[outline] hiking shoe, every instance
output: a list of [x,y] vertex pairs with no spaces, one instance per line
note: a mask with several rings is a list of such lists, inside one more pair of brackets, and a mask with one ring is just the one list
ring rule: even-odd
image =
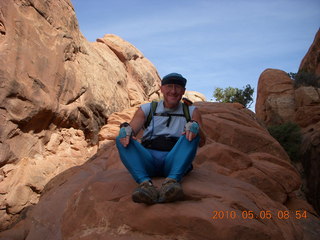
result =
[[154,186],[151,181],[144,181],[136,188],[132,194],[132,200],[137,203],[139,203],[152,204],[157,203],[158,197],[158,191]]
[[167,179],[162,185],[160,190],[159,193],[159,197],[158,202],[160,203],[171,202],[179,200],[183,198],[184,194],[182,189],[181,184],[174,179]]

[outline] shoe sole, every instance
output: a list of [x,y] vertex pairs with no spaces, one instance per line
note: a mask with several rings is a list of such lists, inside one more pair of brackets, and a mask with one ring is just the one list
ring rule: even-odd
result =
[[167,190],[164,194],[164,196],[160,196],[158,201],[159,203],[170,202],[176,201],[182,199],[184,196],[183,189],[182,191],[181,187],[172,186],[172,187]]
[[142,190],[138,191],[135,191],[132,195],[132,200],[137,203],[144,203],[150,205],[155,203],[158,202],[154,200],[148,195],[150,194],[146,194],[148,193]]

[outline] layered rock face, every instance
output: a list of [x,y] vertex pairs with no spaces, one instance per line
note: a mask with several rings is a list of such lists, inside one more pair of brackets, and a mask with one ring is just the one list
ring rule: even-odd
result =
[[266,69],[260,76],[258,83],[258,90],[256,104],[256,113],[259,119],[268,125],[274,125],[283,123],[289,120],[293,120],[295,112],[294,89],[293,84],[293,80],[291,80],[287,73],[283,71],[275,69]]
[[304,58],[303,58],[299,67],[299,71],[302,71],[316,74],[316,75],[320,76],[320,58],[319,60],[320,52],[320,30],[318,30],[318,31],[313,42]]
[[[80,167],[75,167],[59,175],[47,184],[38,204],[25,213],[25,218],[11,230],[0,233],[0,239],[40,239],[147,239],[238,239],[316,239],[319,235],[320,223],[311,206],[296,196],[295,191],[300,187],[300,177],[290,163],[287,155],[281,147],[255,119],[254,114],[238,104],[196,103],[202,115],[208,139],[205,146],[199,149],[194,164],[194,169],[182,182],[186,197],[183,201],[149,206],[132,202],[131,194],[136,184],[120,161],[113,139],[117,134],[104,135],[104,140],[110,140],[96,155]],[[112,114],[113,123],[106,125],[111,129],[118,129],[118,122],[130,119],[135,111],[135,108]],[[306,218],[296,219],[299,210],[307,214]],[[153,181],[158,187],[164,179],[158,178]]]
[[52,177],[70,167],[81,164],[95,153],[99,130],[106,122],[110,114],[158,97],[160,79],[154,66],[134,46],[114,35],[106,35],[93,43],[88,42],[79,31],[78,25],[74,10],[69,0],[59,1],[26,0],[22,1],[0,1],[0,161],[0,229],[8,226],[13,218],[29,205],[36,202],[44,186]]
[[[301,86],[294,89],[294,83],[284,71],[273,69],[267,69],[261,75],[259,79],[256,107],[257,118],[268,126],[281,124],[287,122],[295,122],[300,126],[302,131],[301,160],[304,167],[308,187],[307,194],[308,199],[320,214],[320,89],[312,86]],[[308,72],[320,79],[320,74],[319,70],[320,62],[320,31],[318,31],[314,41],[305,57],[303,59],[300,66],[299,72]]]

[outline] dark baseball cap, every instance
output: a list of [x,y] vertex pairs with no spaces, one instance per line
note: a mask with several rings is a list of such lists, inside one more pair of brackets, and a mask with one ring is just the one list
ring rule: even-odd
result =
[[171,84],[175,84],[180,85],[184,87],[186,86],[186,84],[187,80],[180,74],[176,73],[171,73],[167,75],[162,78],[161,85]]

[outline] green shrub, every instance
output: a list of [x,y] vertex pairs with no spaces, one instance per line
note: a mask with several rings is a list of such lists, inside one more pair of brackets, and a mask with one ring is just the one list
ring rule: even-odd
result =
[[239,103],[243,105],[248,109],[251,105],[253,101],[253,97],[252,96],[254,92],[254,88],[252,88],[250,84],[248,84],[242,89],[235,88],[231,87],[228,87],[224,89],[220,88],[216,88],[214,91],[213,96],[218,102],[231,103]]
[[293,80],[295,80],[295,78],[297,74],[297,73],[296,73],[291,72],[287,73],[289,77]]
[[294,73],[291,72],[287,74],[291,77],[290,78],[294,80],[294,87],[297,88],[301,86],[311,86],[319,88],[320,86],[320,76],[318,76],[314,74],[309,72],[301,71],[302,72]]
[[301,132],[300,128],[297,124],[290,122],[279,125],[277,125],[268,127],[268,130],[271,135],[278,141],[287,153],[292,161],[297,162],[299,159],[299,153],[301,142]]

